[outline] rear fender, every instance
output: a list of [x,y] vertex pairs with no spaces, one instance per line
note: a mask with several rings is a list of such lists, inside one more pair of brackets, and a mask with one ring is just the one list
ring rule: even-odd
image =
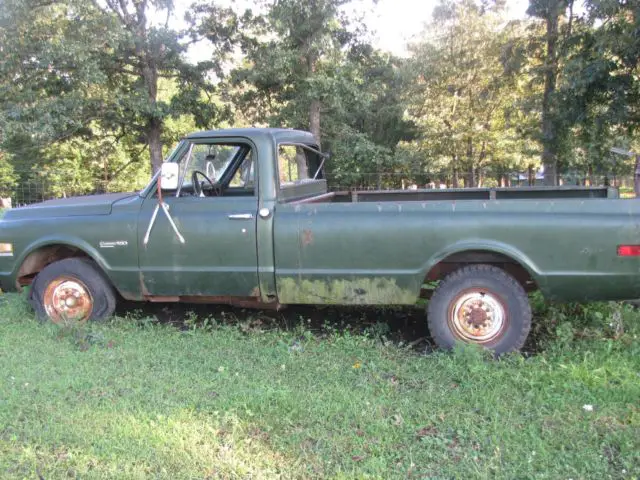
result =
[[450,245],[433,255],[423,266],[422,271],[425,279],[431,269],[447,258],[455,254],[473,251],[482,251],[500,254],[506,256],[525,268],[542,291],[545,286],[542,273],[533,261],[521,251],[511,245],[492,240],[480,239],[468,239]]

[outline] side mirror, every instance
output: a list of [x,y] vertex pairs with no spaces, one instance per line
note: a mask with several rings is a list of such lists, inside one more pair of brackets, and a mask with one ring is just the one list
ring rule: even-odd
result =
[[160,180],[160,185],[163,190],[175,190],[178,188],[179,178],[179,164],[171,162],[172,163],[164,163],[161,165]]

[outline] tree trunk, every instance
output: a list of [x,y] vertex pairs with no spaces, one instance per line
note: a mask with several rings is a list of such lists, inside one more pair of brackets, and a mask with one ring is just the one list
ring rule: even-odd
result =
[[310,131],[313,135],[318,143],[319,148],[320,147],[321,141],[320,116],[321,105],[319,100],[312,100],[310,105],[309,114],[309,119]]
[[635,195],[637,199],[640,199],[640,154],[636,154],[635,157],[635,164],[634,185],[634,189]]
[[162,134],[163,120],[157,116],[155,111],[157,104],[158,72],[154,63],[150,61],[147,56],[147,61],[142,70],[143,77],[147,88],[148,100],[151,107],[151,115],[148,119],[147,124],[147,132],[152,172],[153,175],[160,169],[163,161],[161,134]]
[[556,83],[558,66],[558,62],[556,50],[558,35],[558,30],[560,2],[556,0],[550,2],[550,7],[547,12],[546,23],[546,38],[547,48],[544,75],[544,88],[542,108],[542,139],[543,145],[542,162],[544,166],[544,185],[557,186],[557,152],[556,127],[553,116],[553,98],[556,88]]
[[148,47],[149,43],[149,32],[147,28],[147,9],[150,0],[141,0],[132,2],[136,12],[135,16],[129,14],[124,6],[124,2],[120,2],[125,24],[128,30],[134,34],[134,46],[140,73],[145,85],[150,111],[147,117],[147,141],[149,146],[152,174],[156,173],[160,168],[163,160],[161,136],[164,122],[156,110],[157,106],[158,78],[158,67],[156,59]]
[[[468,172],[468,179],[465,179],[465,185],[471,188],[475,187],[475,169],[473,163],[473,142],[470,136],[467,140],[467,148],[466,155],[467,165],[469,165]],[[470,125],[472,122],[470,119]]]
[[[311,100],[309,108],[309,129],[318,143],[318,147],[321,148],[321,139],[320,118],[321,104],[319,99],[315,98]],[[317,58],[309,52],[306,57],[307,77],[311,78],[315,75]],[[307,41],[311,41],[310,37]]]
[[147,128],[147,135],[150,153],[152,172],[154,174],[160,169],[163,161],[161,136],[162,130],[162,122],[158,119],[150,119]]
[[535,183],[535,177],[534,170],[532,165],[529,165],[528,170],[528,184],[529,186],[533,186]]
[[309,178],[309,175],[307,165],[307,158],[305,152],[301,147],[296,147],[296,161],[298,176],[297,180]]
[[155,111],[157,103],[157,95],[158,73],[154,65],[146,65],[143,69],[143,75],[147,89],[148,96],[148,100],[152,110],[147,122],[147,138],[149,146],[152,174],[155,174],[160,168],[163,161],[161,134],[162,134],[163,120],[155,115]]
[[476,185],[475,179],[476,171],[473,165],[469,167],[467,174],[464,179],[464,181],[465,187],[470,188],[474,188]]

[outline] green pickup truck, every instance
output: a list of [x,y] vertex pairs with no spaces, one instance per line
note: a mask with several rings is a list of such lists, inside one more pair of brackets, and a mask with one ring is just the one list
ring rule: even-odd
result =
[[56,322],[100,319],[112,314],[118,299],[146,301],[225,303],[265,309],[297,304],[370,305],[414,305],[422,298],[428,298],[427,316],[431,335],[439,346],[450,349],[457,341],[480,344],[499,353],[521,349],[529,332],[532,318],[527,292],[538,290],[550,300],[614,300],[640,297],[640,201],[618,199],[615,188],[535,188],[329,192],[322,171],[327,159],[310,133],[287,129],[231,129],[193,133],[180,142],[147,187],[139,192],[59,199],[7,211],[0,223],[0,285],[5,292],[30,286],[29,298],[38,316]]

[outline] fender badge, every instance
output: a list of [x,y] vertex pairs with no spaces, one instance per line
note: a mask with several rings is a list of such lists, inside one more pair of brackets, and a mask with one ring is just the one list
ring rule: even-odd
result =
[[100,241],[99,244],[100,248],[111,248],[127,246],[128,245],[128,241],[121,240],[119,241]]

